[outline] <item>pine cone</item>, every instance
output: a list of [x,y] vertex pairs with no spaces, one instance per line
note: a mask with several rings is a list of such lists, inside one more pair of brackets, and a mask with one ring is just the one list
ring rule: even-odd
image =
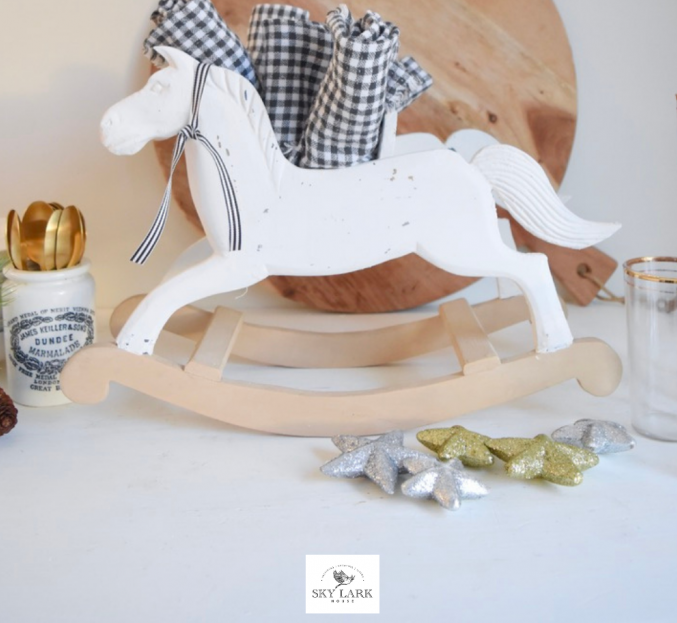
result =
[[18,411],[11,398],[0,388],[0,436],[1,436],[11,431],[17,423],[17,415]]

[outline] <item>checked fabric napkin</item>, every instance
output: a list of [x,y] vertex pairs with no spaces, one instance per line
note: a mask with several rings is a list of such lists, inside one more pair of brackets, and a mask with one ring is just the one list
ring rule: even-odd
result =
[[384,113],[403,110],[432,85],[432,79],[412,57],[396,60],[399,43],[399,29],[371,11],[355,23],[345,4],[328,13],[326,24],[310,21],[308,11],[286,5],[263,4],[254,8],[249,25],[248,45],[261,87],[260,91],[284,153],[294,163],[305,168],[334,168],[348,166],[375,158]]
[[165,66],[165,60],[155,52],[154,47],[163,45],[177,48],[187,53],[199,62],[203,62],[230,69],[242,75],[258,88],[258,83],[251,59],[246,49],[237,36],[225,23],[219,15],[210,0],[160,0],[158,7],[151,16],[154,27],[144,42],[144,52],[157,67]]
[[[396,63],[399,46],[399,29],[391,23],[383,20],[379,14],[369,11],[359,21],[354,21],[346,5],[341,5],[327,15],[327,24],[333,40],[332,57],[328,68],[311,109],[298,149],[298,165],[305,168],[333,168],[349,166],[374,159],[377,154],[382,122],[386,111],[399,109],[406,100],[411,101],[411,92],[405,96],[403,87],[410,85],[408,70],[419,66],[410,58],[407,65]],[[430,76],[420,76],[421,92],[431,84]]]
[[309,11],[288,5],[263,4],[255,6],[250,18],[247,43],[260,85],[259,92],[265,104],[283,154],[289,158],[300,142],[311,108],[330,63],[332,51],[332,37],[326,25],[309,20]]
[[209,0],[161,0],[151,17],[154,27],[144,43],[145,53],[159,67],[165,62],[153,49],[156,45],[169,45],[180,49],[199,61],[225,67],[241,74],[255,85],[262,97],[283,153],[293,163],[304,168],[335,168],[349,166],[376,158],[384,114],[402,110],[432,85],[432,78],[410,56],[398,61],[399,29],[371,11],[355,22],[345,4],[330,12],[326,24],[310,20],[308,11],[288,5],[263,4],[255,6],[250,20],[247,49],[225,23]]

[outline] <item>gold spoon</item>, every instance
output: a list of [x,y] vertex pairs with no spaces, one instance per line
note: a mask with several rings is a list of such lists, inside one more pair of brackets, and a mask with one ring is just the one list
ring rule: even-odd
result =
[[22,260],[21,241],[21,220],[18,213],[14,210],[11,210],[8,215],[6,236],[7,240],[7,248],[10,259],[15,268],[20,270],[24,268],[24,265]]
[[62,209],[55,209],[47,222],[44,236],[42,257],[41,270],[54,270],[56,266],[56,251],[57,233],[61,217],[63,213]]
[[73,255],[74,248],[76,244],[76,238],[81,238],[81,223],[77,209],[73,206],[69,206],[62,211],[56,234],[55,259],[55,263],[56,269],[61,269],[67,267]]
[[28,259],[36,263],[41,267],[44,263],[43,252],[44,254],[44,238],[47,223],[55,210],[54,206],[42,201],[37,201],[30,204],[26,211],[21,225],[23,250]]
[[78,264],[79,264],[83,256],[86,242],[86,228],[84,218],[78,209],[76,210],[79,222],[79,226],[74,237],[73,250],[67,266],[69,268]]

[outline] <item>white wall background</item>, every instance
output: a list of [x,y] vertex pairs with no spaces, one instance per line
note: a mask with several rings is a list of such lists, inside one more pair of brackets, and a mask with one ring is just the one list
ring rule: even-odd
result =
[[[584,217],[600,220],[617,220],[623,223],[623,230],[599,246],[619,261],[642,255],[677,255],[677,112],[675,96],[677,92],[677,1],[670,0],[555,0],[567,30],[572,48],[577,72],[579,105],[577,132],[573,152],[561,193],[574,196],[569,206]],[[610,284],[615,290],[623,288],[622,270],[618,270]]]
[[[198,236],[174,208],[164,238],[147,265],[140,269],[127,261],[153,217],[164,185],[151,145],[133,158],[114,157],[98,143],[98,121],[106,108],[143,84],[149,67],[139,50],[157,0],[119,0],[113,3],[79,0],[4,2],[0,24],[0,218],[13,208],[23,210],[32,200],[43,199],[78,205],[87,217],[90,236],[88,251],[99,290],[98,305],[111,307],[128,295],[148,290],[158,280],[169,261]],[[569,34],[578,71],[579,115],[576,143],[562,193],[574,196],[570,206],[581,215],[595,220],[620,220],[625,229],[600,247],[618,260],[643,254],[677,254],[677,113],[674,100],[677,92],[677,1],[666,0],[555,0]],[[611,283],[616,290],[623,286],[619,273]]]

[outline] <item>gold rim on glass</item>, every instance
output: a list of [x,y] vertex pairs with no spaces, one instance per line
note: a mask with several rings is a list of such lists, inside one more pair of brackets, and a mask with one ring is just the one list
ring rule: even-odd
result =
[[643,273],[635,271],[631,267],[639,263],[660,262],[671,262],[677,265],[677,257],[661,256],[657,256],[655,257],[640,257],[631,259],[626,261],[623,266],[626,275],[630,276],[637,279],[661,283],[677,284],[677,277],[663,277],[648,273]]

